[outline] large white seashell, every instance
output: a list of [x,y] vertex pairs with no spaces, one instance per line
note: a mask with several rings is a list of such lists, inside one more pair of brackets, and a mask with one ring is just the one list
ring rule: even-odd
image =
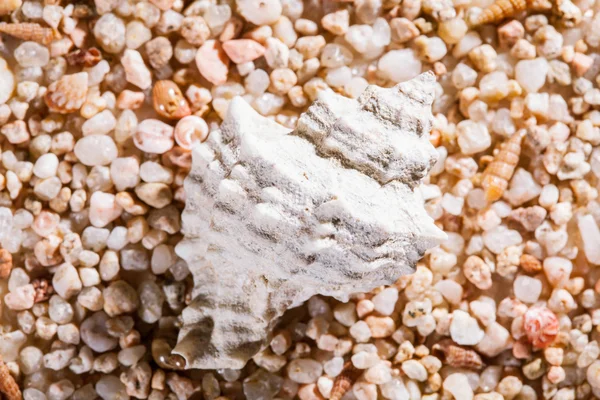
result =
[[177,248],[177,253],[186,260],[194,276],[193,302],[182,312],[182,326],[174,352],[184,357],[188,368],[240,368],[267,344],[270,332],[286,309],[297,306],[316,294],[331,296],[345,302],[351,294],[394,282],[401,276],[413,272],[415,263],[428,250],[446,237],[426,213],[419,197],[413,190],[426,175],[436,159],[436,152],[428,140],[432,117],[431,107],[434,97],[434,76],[428,72],[388,90],[370,85],[357,101],[326,91],[300,118],[297,130],[291,131],[258,114],[239,97],[231,102],[227,117],[219,130],[211,132],[207,140],[194,146],[192,170],[185,182],[187,200],[183,218],[185,238]]

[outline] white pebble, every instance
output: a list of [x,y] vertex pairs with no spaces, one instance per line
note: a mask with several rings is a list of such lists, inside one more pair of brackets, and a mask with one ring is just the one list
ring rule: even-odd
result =
[[479,326],[476,319],[470,316],[467,312],[460,310],[455,310],[452,314],[452,321],[450,327],[450,334],[452,338],[457,344],[464,345],[475,345],[483,339],[485,333]]
[[[379,59],[378,65],[378,69],[384,78],[388,79],[396,83],[407,81],[415,77],[421,73],[422,66],[421,62],[417,57],[412,49],[402,49],[400,50],[391,50]],[[402,64],[402,68],[397,67]]]
[[118,205],[114,194],[102,192],[94,192],[91,196],[90,200],[89,217],[91,224],[96,227],[101,228],[120,217],[123,211],[122,207]]
[[515,77],[518,82],[527,92],[531,93],[539,91],[544,86],[549,69],[549,65],[546,59],[542,57],[540,57],[533,60],[520,60],[515,67]]
[[391,315],[395,308],[396,303],[398,299],[398,291],[395,287],[391,287],[385,289],[373,297],[372,301],[375,307],[375,311],[383,315]]
[[290,362],[287,367],[288,376],[292,381],[303,384],[307,384],[316,382],[318,378],[322,373],[322,367],[321,363],[311,359],[295,359]]
[[469,381],[466,375],[462,373],[455,373],[446,377],[443,383],[443,388],[454,396],[454,399],[467,400],[473,400],[473,391],[469,383]]
[[415,360],[409,360],[403,362],[401,368],[404,373],[410,378],[420,382],[424,382],[428,377],[427,371],[423,365],[419,361]]
[[513,284],[513,288],[516,298],[526,303],[534,303],[538,300],[542,290],[542,284],[540,280],[535,278],[530,277],[525,275],[519,275],[515,280]]
[[117,158],[118,152],[116,145],[111,137],[104,135],[92,135],[81,138],[77,142],[74,149],[75,154],[80,162],[88,166],[107,165],[116,158]]
[[38,177],[42,179],[49,178],[55,176],[58,168],[59,160],[55,154],[51,153],[47,153],[39,157],[36,161],[33,168],[33,173]]
[[67,299],[76,294],[81,290],[82,286],[77,270],[72,264],[65,263],[58,267],[53,277],[52,283],[55,290],[62,298]]

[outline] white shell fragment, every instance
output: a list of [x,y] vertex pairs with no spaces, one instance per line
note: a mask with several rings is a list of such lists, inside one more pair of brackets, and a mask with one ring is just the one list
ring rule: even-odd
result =
[[182,326],[174,352],[184,357],[188,368],[240,368],[268,343],[270,332],[286,309],[298,306],[315,294],[330,296],[345,302],[351,293],[368,291],[378,286],[395,282],[399,277],[413,272],[415,264],[426,251],[446,238],[425,212],[421,198],[413,191],[435,162],[437,153],[427,139],[432,121],[431,107],[434,97],[434,75],[427,73],[389,89],[369,86],[357,101],[326,90],[300,119],[297,130],[291,131],[258,114],[241,98],[232,99],[226,119],[220,129],[212,132],[206,141],[193,146],[193,165],[185,184],[187,200],[183,218],[185,238],[175,250],[187,262],[194,277],[193,301],[182,313]]

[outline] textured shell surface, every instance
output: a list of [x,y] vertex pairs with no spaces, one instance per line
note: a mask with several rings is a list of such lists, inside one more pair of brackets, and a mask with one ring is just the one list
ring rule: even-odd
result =
[[511,179],[518,164],[521,152],[521,143],[527,131],[523,129],[517,132],[506,142],[502,144],[498,153],[490,164],[486,168],[483,174],[482,186],[485,192],[486,198],[490,203],[501,198],[508,185],[508,181]]
[[345,364],[340,374],[335,378],[329,399],[332,400],[340,400],[344,395],[352,386],[357,379],[359,378],[363,371],[354,367],[351,361],[345,362]]
[[545,348],[552,344],[559,332],[559,322],[557,317],[552,311],[545,307],[537,306],[529,308],[523,317],[523,326],[529,341],[536,348],[540,349]]
[[8,400],[21,400],[23,397],[20,389],[14,378],[12,376],[8,368],[2,359],[0,357],[0,393],[2,398]]
[[442,359],[445,365],[452,367],[479,370],[483,368],[484,366],[482,359],[476,351],[460,346],[453,342],[452,340],[447,339],[433,345],[432,351],[441,353]]
[[558,0],[497,0],[492,4],[483,10],[475,19],[473,25],[478,25],[492,23],[497,23],[507,18],[513,17],[520,12],[528,10],[535,11],[547,11],[551,9],[553,5],[552,3]]
[[422,198],[415,189],[436,160],[436,153],[427,136],[431,128],[435,78],[432,73],[426,73],[392,88],[368,87],[357,101],[325,91],[300,119],[296,129],[291,131],[258,114],[242,98],[234,98],[221,128],[211,132],[204,142],[195,143],[192,150],[192,169],[185,182],[187,197],[182,221],[185,237],[175,250],[187,263],[194,277],[193,302],[181,313],[182,326],[174,352],[185,358],[188,368],[240,368],[268,343],[270,332],[286,309],[297,306],[317,294],[331,296],[344,302],[351,294],[394,282],[401,276],[411,273],[426,250],[440,243],[446,237],[424,210]]
[[48,107],[51,111],[63,114],[71,113],[80,109],[85,102],[88,89],[88,77],[87,72],[81,72],[75,74],[63,76],[58,80],[50,84],[45,95],[45,101]]
[[19,39],[27,41],[34,41],[46,45],[50,44],[54,37],[52,29],[43,27],[36,23],[12,23],[0,22],[0,32],[7,34]]

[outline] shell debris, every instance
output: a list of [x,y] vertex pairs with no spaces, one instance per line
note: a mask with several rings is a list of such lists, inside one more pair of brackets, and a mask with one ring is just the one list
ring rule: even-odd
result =
[[357,379],[362,375],[363,371],[357,368],[353,365],[351,361],[347,361],[344,366],[341,372],[335,379],[333,383],[333,386],[329,400],[340,400],[344,395],[352,386]]
[[85,71],[70,75],[66,75],[54,82],[50,84],[44,98],[47,105],[51,111],[64,114],[72,113],[80,109],[85,102],[88,89],[87,85],[88,79],[88,75]]

